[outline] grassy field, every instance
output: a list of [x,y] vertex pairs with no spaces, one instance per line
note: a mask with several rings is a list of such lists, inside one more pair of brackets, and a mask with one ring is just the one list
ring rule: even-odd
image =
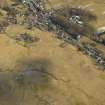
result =
[[[0,105],[105,105],[105,72],[101,71],[98,67],[93,64],[92,60],[82,53],[78,51],[79,50],[75,47],[67,44],[66,47],[62,48],[59,45],[64,42],[55,38],[53,33],[46,32],[35,28],[31,30],[30,31],[26,29],[26,26],[18,25],[11,25],[7,27],[6,31],[7,35],[4,33],[5,34],[0,34],[0,70],[4,71],[4,76],[12,86],[12,89],[10,94],[2,95],[0,97]],[[30,83],[24,86],[24,85],[21,86],[14,82],[13,78],[11,75],[19,70],[22,70],[29,64],[27,63],[24,66],[24,62],[30,62],[33,61],[32,65],[36,65],[36,63],[34,62],[46,62],[47,60],[47,65],[44,63],[46,71],[49,73],[45,74],[46,75],[47,75],[49,82],[47,80],[44,87],[43,85],[40,86],[36,84],[34,86]],[[96,0],[72,0],[72,5],[75,6],[81,6],[83,7],[87,5],[92,4],[86,9],[92,10],[96,14],[98,18],[96,22],[92,23],[96,28],[100,27],[105,25],[105,23],[104,19],[105,15],[102,15],[105,9],[104,4],[100,2],[102,1]],[[30,48],[27,48],[21,45],[21,43],[17,43],[13,39],[9,38],[18,34],[24,33],[25,32],[29,33],[33,36],[40,38],[40,40],[39,41],[34,43]],[[51,2],[53,6],[58,6],[64,3],[65,5],[64,0],[52,0]],[[37,65],[38,66],[41,64],[39,63]]]

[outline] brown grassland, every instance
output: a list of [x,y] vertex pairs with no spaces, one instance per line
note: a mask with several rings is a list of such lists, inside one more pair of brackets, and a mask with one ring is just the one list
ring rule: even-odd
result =
[[[36,37],[40,38],[40,40],[36,43],[31,46],[33,47],[27,48],[20,45],[22,44],[17,44],[14,40],[6,36],[5,33],[1,34],[0,35],[0,69],[7,73],[3,75],[6,76],[7,80],[11,83],[13,88],[11,91],[12,91],[10,95],[6,94],[7,95],[0,96],[0,105],[105,105],[105,72],[103,71],[92,62],[92,60],[81,52],[77,50],[77,48],[73,46],[68,44],[63,48],[59,47],[59,45],[64,42],[55,38],[53,33],[42,31],[36,28],[34,28],[31,30],[27,30],[25,26],[19,25],[9,25],[6,30],[6,32],[9,36],[13,36],[17,34],[27,32]],[[47,63],[45,68],[48,73],[50,74],[44,74],[49,76],[46,77],[45,75],[44,79],[46,78],[49,80],[45,80],[46,84],[40,86],[36,84],[35,86],[31,86],[31,83],[28,84],[24,86],[17,85],[16,82],[11,81],[11,72],[16,72],[24,68],[24,63],[26,67],[28,64],[23,62],[29,62],[33,61],[33,66],[34,64],[35,66],[34,61],[38,62],[43,59],[42,66],[46,61]],[[97,21],[92,23],[96,28],[100,27],[105,25],[105,15],[101,15],[105,11],[105,7],[104,0],[72,0],[71,4],[77,6],[85,6],[88,4],[92,4],[86,9],[92,10],[96,14],[98,18]],[[67,0],[50,0],[52,5],[55,7],[59,6],[66,3],[64,2]],[[0,0],[0,6],[3,7],[12,3],[10,0]],[[2,20],[4,16],[0,16],[0,20]],[[4,11],[0,10],[4,13],[6,13]],[[104,50],[105,52],[105,48],[101,48]],[[67,1],[70,2],[69,0]]]

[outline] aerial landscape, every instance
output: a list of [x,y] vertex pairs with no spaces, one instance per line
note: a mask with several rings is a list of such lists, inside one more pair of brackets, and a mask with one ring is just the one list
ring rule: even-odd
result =
[[105,0],[0,0],[0,105],[105,105]]

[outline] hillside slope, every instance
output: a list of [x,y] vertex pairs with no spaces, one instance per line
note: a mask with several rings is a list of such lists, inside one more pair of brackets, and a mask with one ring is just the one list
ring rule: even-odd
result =
[[[11,84],[12,89],[8,88],[7,89],[8,85],[6,85],[6,90],[4,87],[4,93],[6,94],[0,95],[0,105],[105,105],[105,72],[103,71],[94,64],[91,59],[78,50],[77,48],[71,45],[67,44],[66,44],[64,48],[59,46],[64,42],[54,37],[55,36],[53,33],[42,31],[38,29],[34,28],[31,30],[27,30],[25,26],[17,25],[9,25],[5,32],[8,34],[0,34],[0,84],[1,82],[0,87],[2,84],[1,80],[6,80],[7,84]],[[34,75],[37,76],[33,78],[37,79],[38,85],[35,81],[34,87],[33,84],[29,81],[30,82],[26,82],[25,86],[23,81],[21,85],[20,85],[14,80],[15,75],[13,75],[19,71],[23,71],[26,67],[30,68],[31,66],[34,67],[34,66],[38,69],[40,69],[42,65],[44,69],[41,71],[44,76],[42,78],[40,73]],[[33,36],[39,38],[39,41],[33,43],[31,47],[24,47],[22,43],[18,43],[13,39],[9,37],[14,36],[18,34],[25,33],[25,32],[29,33]],[[40,83],[38,82],[43,81]],[[40,81],[38,81],[39,78]],[[0,89],[2,89],[1,86]],[[8,91],[11,90],[10,92]]]

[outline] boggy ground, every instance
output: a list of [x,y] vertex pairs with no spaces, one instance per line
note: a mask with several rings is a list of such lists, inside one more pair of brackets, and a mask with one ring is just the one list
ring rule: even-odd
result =
[[[10,26],[6,29],[6,34],[7,32],[9,36],[13,36],[17,34],[27,32],[31,34],[31,35],[39,38],[41,39],[37,42],[33,43],[34,44],[30,47],[24,47],[21,43],[17,43],[17,42],[6,35],[4,34],[0,34],[0,76],[0,83],[2,84],[0,88],[3,92],[1,90],[0,94],[0,105],[105,105],[105,72],[100,69],[99,67],[95,66],[91,59],[79,51],[73,46],[68,44],[63,48],[59,46],[63,42],[59,40],[54,37],[54,34],[40,30],[35,28],[31,30],[32,31],[27,30],[25,26],[17,25],[8,25]],[[102,8],[99,3],[91,1],[96,6],[100,8]],[[87,3],[87,1],[79,0],[78,1],[78,6],[80,2],[88,4]],[[26,74],[26,76],[20,79],[20,75],[23,75]],[[18,76],[19,76],[19,80],[22,80],[21,83],[17,80]],[[99,26],[104,25],[102,21]],[[28,75],[27,69],[31,71]],[[27,81],[23,78],[27,78],[28,77]],[[37,80],[37,82],[32,80]],[[98,14],[96,10],[95,12]],[[57,2],[57,0],[54,1]],[[103,9],[104,11],[104,6]],[[4,81],[3,83],[1,82]]]

